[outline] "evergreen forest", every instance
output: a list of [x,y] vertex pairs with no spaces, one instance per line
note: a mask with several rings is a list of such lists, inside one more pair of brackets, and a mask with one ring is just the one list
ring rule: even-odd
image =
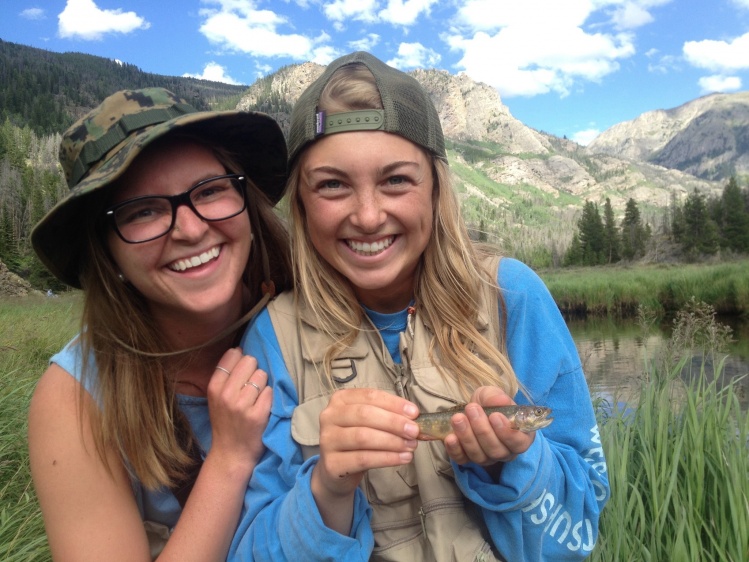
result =
[[81,53],[56,53],[0,40],[0,123],[8,121],[21,128],[28,126],[36,135],[47,135],[61,132],[112,93],[124,89],[136,89],[148,87],[163,87],[183,98],[199,110],[234,108],[247,87],[184,77],[171,77],[144,72],[134,65]]
[[573,238],[564,257],[564,265],[570,266],[579,265],[588,266],[612,264],[624,260],[631,261],[641,259],[652,253],[663,252],[665,244],[672,244],[670,251],[676,251],[682,260],[692,262],[723,252],[727,254],[749,254],[749,186],[740,187],[735,177],[730,177],[720,196],[710,196],[695,190],[682,201],[673,196],[668,208],[664,209],[655,234],[652,225],[643,221],[636,201],[630,198],[627,202],[621,221],[617,224],[610,200],[606,198],[603,208],[603,217],[596,202],[585,201]]

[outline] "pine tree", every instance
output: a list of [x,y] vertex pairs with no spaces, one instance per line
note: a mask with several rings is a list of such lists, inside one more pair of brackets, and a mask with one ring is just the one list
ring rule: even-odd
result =
[[745,209],[743,196],[735,178],[731,177],[725,187],[720,200],[721,226],[721,246],[740,252],[749,252],[749,215]]
[[17,241],[14,237],[13,232],[12,218],[7,208],[4,205],[0,210],[0,261],[4,262],[11,271],[17,271],[20,265],[20,258]]
[[605,263],[604,244],[604,226],[597,205],[590,201],[586,201],[583,208],[582,216],[578,222],[579,235],[582,254],[582,265],[600,265]]
[[673,241],[681,244],[684,231],[684,222],[683,207],[679,202],[674,192],[671,192],[670,205],[669,204],[671,215],[670,220],[671,234]]
[[719,248],[719,234],[717,225],[708,215],[708,210],[705,196],[696,190],[687,197],[683,207],[684,223],[684,229],[681,242],[682,249],[688,259],[694,259],[700,254],[715,254]]
[[627,259],[631,260],[644,255],[645,247],[648,236],[641,219],[639,209],[635,200],[630,198],[627,202],[621,228],[622,230],[622,256]]
[[565,254],[563,262],[564,266],[574,266],[581,265],[583,256],[582,249],[578,232],[574,232],[570,245]]
[[604,208],[604,250],[605,262],[610,264],[617,262],[621,259],[620,254],[620,236],[615,221],[613,210],[611,205],[610,198],[606,197]]

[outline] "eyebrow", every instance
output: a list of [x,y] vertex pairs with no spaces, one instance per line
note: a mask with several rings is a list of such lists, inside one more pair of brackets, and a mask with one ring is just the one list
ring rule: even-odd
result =
[[[136,199],[142,197],[169,197],[169,195],[162,193],[153,193],[135,196],[123,199],[120,201],[115,201],[117,198],[117,194],[125,184],[119,184],[119,188],[112,190],[112,194],[107,198],[107,206],[110,206],[125,202],[131,199]],[[197,177],[201,178],[193,181],[187,188],[180,191],[177,195],[184,193],[204,181],[210,179],[227,175],[236,174],[235,172],[224,171],[223,173],[208,173]],[[246,174],[237,174],[238,175],[242,175],[246,177]]]
[[[382,167],[377,169],[378,175],[385,175],[403,167],[415,168],[419,168],[419,162],[405,160],[403,161],[398,161],[390,163]],[[328,173],[348,177],[347,173],[341,169],[331,165],[322,165],[317,167],[307,170],[306,174],[323,173]]]
[[419,169],[419,163],[414,161],[397,161],[389,164],[379,170],[381,175],[386,175],[400,168],[404,167],[415,168]]

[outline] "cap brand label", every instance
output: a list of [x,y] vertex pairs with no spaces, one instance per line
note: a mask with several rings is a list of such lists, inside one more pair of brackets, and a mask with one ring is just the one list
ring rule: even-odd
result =
[[316,113],[315,134],[320,135],[325,132],[325,111],[321,111]]

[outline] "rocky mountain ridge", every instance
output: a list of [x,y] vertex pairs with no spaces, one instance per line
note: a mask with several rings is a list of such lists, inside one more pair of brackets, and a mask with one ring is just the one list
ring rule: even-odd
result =
[[749,176],[749,91],[730,94],[712,94],[691,101],[676,108],[646,112],[635,119],[617,124],[602,133],[588,145],[587,149],[591,154],[604,153],[624,158],[649,162],[669,168],[678,169],[707,180],[725,180],[731,176]]
[[[490,205],[498,209],[511,207],[513,197],[501,194],[523,192],[533,199],[539,199],[532,193],[540,193],[552,210],[581,208],[586,199],[602,203],[609,196],[613,206],[623,209],[627,199],[631,197],[646,206],[665,207],[674,191],[679,197],[694,189],[716,193],[723,185],[719,182],[705,179],[623,154],[610,154],[587,149],[573,142],[532,129],[513,117],[494,88],[475,81],[465,74],[453,75],[445,71],[418,69],[410,72],[428,91],[438,110],[451,153],[451,164],[462,164],[473,172],[453,166],[466,199],[477,198],[483,206]],[[245,110],[255,109],[268,110],[286,129],[291,108],[303,90],[322,73],[324,66],[309,62],[285,67],[252,85],[236,107]],[[498,185],[495,195],[478,186],[484,180]],[[483,176],[480,183],[476,181],[475,172]],[[270,98],[277,101],[269,105]]]

